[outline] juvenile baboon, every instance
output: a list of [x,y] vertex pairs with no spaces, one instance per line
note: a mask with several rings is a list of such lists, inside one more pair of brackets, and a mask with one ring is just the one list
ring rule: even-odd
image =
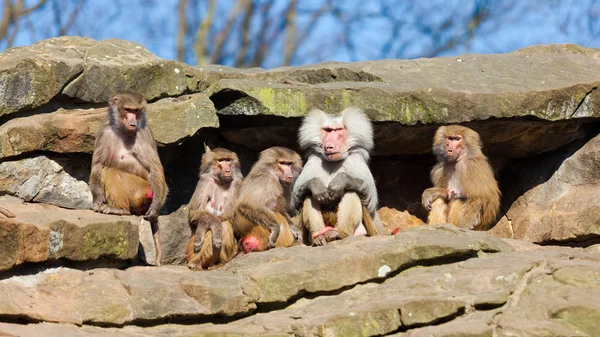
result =
[[188,267],[192,269],[205,269],[215,264],[228,262],[238,252],[230,221],[233,216],[234,206],[243,178],[238,157],[234,152],[220,148],[208,151],[203,154],[199,174],[199,180],[189,205],[189,223],[192,234],[186,247],[186,255]]

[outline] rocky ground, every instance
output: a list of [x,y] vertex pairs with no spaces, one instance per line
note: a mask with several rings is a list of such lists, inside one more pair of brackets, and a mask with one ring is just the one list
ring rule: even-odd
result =
[[74,269],[66,267],[49,268],[34,274],[13,275],[0,281],[0,293],[5,300],[0,304],[0,331],[9,335],[48,336],[78,336],[107,335],[130,336],[272,336],[563,336],[597,336],[600,332],[600,303],[595,299],[600,298],[600,245],[586,248],[543,247],[523,242],[495,238],[485,233],[465,232],[450,226],[420,227],[402,230],[398,235],[367,238],[352,238],[324,247],[317,248],[302,246],[240,256],[222,268],[195,273],[182,266]]
[[[600,336],[600,135],[600,51],[572,45],[533,46],[510,54],[322,64],[274,69],[234,69],[218,66],[200,68],[155,57],[141,45],[119,40],[96,41],[88,38],[62,37],[0,53],[0,204],[17,214],[13,219],[0,218],[0,335],[15,336],[411,336]],[[361,106],[374,122],[376,146],[371,163],[381,201],[379,213],[387,230],[402,228],[398,234],[369,238],[353,238],[320,248],[301,246],[239,256],[224,267],[193,273],[184,266],[184,246],[188,236],[187,205],[197,181],[197,172],[204,145],[228,147],[238,153],[245,174],[263,148],[280,144],[297,150],[296,134],[301,118],[313,107],[336,113],[349,105]],[[106,118],[106,102],[111,94],[124,90],[140,91],[149,101],[148,120],[156,138],[171,193],[160,219],[164,267],[152,267],[156,261],[149,224],[138,217],[107,216],[90,212],[91,195],[87,185],[95,135]],[[463,123],[479,132],[502,189],[502,214],[489,233],[467,232],[448,226],[423,226],[420,194],[430,185],[428,174],[434,158],[429,151],[434,130],[443,123]]]

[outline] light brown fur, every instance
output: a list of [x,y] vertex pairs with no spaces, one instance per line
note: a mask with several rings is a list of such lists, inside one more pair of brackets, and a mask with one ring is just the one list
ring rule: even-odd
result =
[[152,199],[147,197],[147,192],[152,190],[148,181],[141,177],[112,167],[104,166],[101,172],[101,179],[104,183],[104,194],[108,205],[116,209],[124,210],[136,215],[144,215],[148,209]]
[[[221,233],[223,244],[220,250],[213,245],[213,234],[210,229],[206,232],[199,252],[195,252],[197,244],[195,235],[191,236],[186,246],[186,258],[189,266],[192,266],[193,269],[207,269],[218,264],[223,264],[231,260],[238,253],[232,226],[230,221],[223,221],[221,224],[222,229]],[[233,245],[227,244],[225,243],[233,243]]]
[[[478,134],[471,129],[457,125],[441,126],[434,135],[433,150],[438,160],[431,172],[431,179],[434,186],[424,191],[422,201],[424,206],[431,209],[428,221],[429,224],[450,223],[462,228],[478,230],[486,230],[495,222],[500,206],[500,192],[492,169],[486,157],[481,150],[482,145]],[[447,137],[461,136],[464,142],[461,155],[455,162],[448,160],[446,155],[445,142]]]
[[302,208],[301,220],[305,227],[303,233],[304,241],[310,244],[313,239],[309,234],[320,231],[326,226],[336,228],[335,232],[330,232],[326,233],[326,241],[330,241],[345,238],[349,236],[353,236],[355,232],[361,228],[365,230],[367,236],[372,236],[381,234],[380,230],[371,216],[367,208],[362,204],[357,194],[351,192],[346,193],[334,210],[329,210],[323,211],[315,200],[311,197],[306,198]]
[[[291,245],[288,239],[283,239],[289,234],[294,235],[293,230],[299,236],[299,231],[294,227],[288,212],[290,205],[292,183],[301,171],[302,160],[296,152],[283,147],[272,147],[261,152],[258,162],[254,164],[250,172],[243,182],[241,187],[233,220],[233,225],[236,238],[241,240],[250,234],[260,235],[260,239],[264,239],[264,235],[267,235],[270,249],[278,244],[287,246]],[[290,182],[282,182],[278,174],[278,166],[281,161],[289,163],[293,177]],[[262,227],[265,231],[255,228]]]
[[[233,215],[234,207],[243,178],[238,157],[234,152],[220,148],[204,152],[199,172],[199,180],[189,205],[188,219],[192,235],[186,247],[186,255],[188,267],[192,269],[205,269],[215,264],[228,262],[238,252],[230,221]],[[227,174],[223,171],[229,170]]]
[[[283,214],[276,212],[275,214],[276,218],[280,225],[280,233],[277,239],[275,244],[275,248],[289,247],[294,245],[297,243],[291,229],[292,224],[289,223],[287,218]],[[269,243],[269,239],[270,233],[268,229],[263,226],[254,226],[251,230],[246,236],[253,236],[259,239],[259,243],[256,251],[264,251],[268,249]]]
[[[158,219],[160,210],[164,204],[168,193],[168,189],[165,180],[163,168],[159,158],[156,145],[151,130],[146,124],[146,100],[138,93],[123,93],[113,96],[109,101],[108,120],[97,134],[89,183],[93,198],[93,209],[98,212],[109,214],[124,214],[141,213],[151,223],[157,254],[157,262],[159,266],[162,255],[159,236]],[[152,192],[152,200],[145,209],[139,209],[139,195],[147,193],[148,184]]]

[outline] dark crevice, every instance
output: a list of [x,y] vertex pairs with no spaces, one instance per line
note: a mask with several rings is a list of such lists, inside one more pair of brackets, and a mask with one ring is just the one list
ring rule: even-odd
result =
[[[85,325],[104,327],[122,327],[128,325],[133,325],[143,327],[151,327],[166,324],[196,325],[205,323],[220,324],[226,324],[257,314],[263,314],[284,309],[301,299],[313,299],[323,296],[332,296],[341,294],[357,286],[372,283],[381,284],[387,279],[395,276],[408,269],[415,267],[428,267],[462,262],[472,258],[477,258],[477,252],[467,252],[407,264],[381,278],[375,278],[330,291],[326,291],[312,292],[302,291],[292,297],[287,301],[283,302],[255,303],[257,308],[248,312],[230,316],[224,316],[219,314],[203,315],[177,315],[155,319],[137,319],[120,324],[116,324],[95,322],[84,322]],[[28,317],[19,316],[13,318],[11,322],[24,324],[41,322]],[[39,272],[29,269],[28,274],[35,274]],[[443,318],[437,321],[439,325],[447,318]],[[12,318],[8,314],[7,320]],[[1,316],[0,321],[3,321]]]
[[505,302],[503,303],[483,303],[475,304],[474,307],[476,310],[481,311],[489,311],[497,309],[502,307],[507,303]]
[[13,315],[9,314],[0,314],[0,322],[4,323],[13,324],[17,324],[26,325],[31,324],[44,323],[45,321],[39,319],[35,319],[29,316],[28,316],[21,314],[17,314]]
[[125,270],[126,269],[138,265],[147,265],[138,260],[123,260],[113,259],[109,256],[104,256],[95,260],[79,261],[70,260],[65,258],[53,259],[41,262],[26,262],[13,267],[9,270],[0,273],[0,280],[8,279],[12,277],[27,276],[34,276],[47,270],[61,267],[75,269],[81,271],[92,271],[99,268],[105,268]]
[[590,96],[592,92],[596,90],[599,87],[592,87],[584,96],[580,101],[577,106],[569,117],[573,117],[579,110],[580,108],[588,97]]
[[409,330],[424,327],[441,325],[452,321],[464,315],[465,313],[465,307],[459,308],[456,312],[450,315],[443,317],[437,319],[427,323],[421,323],[409,325],[403,325],[392,333],[403,333]]
[[210,99],[213,103],[217,111],[221,110],[226,108],[232,104],[236,101],[240,99],[248,96],[247,94],[241,91],[234,90],[228,89],[224,89],[210,96]]
[[600,244],[600,235],[596,234],[589,234],[583,235],[578,237],[567,240],[550,240],[543,242],[536,242],[536,244],[543,246],[554,246],[571,247],[586,248],[596,244]]
[[58,94],[46,103],[41,106],[32,109],[28,108],[25,110],[21,110],[17,112],[7,114],[0,117],[0,126],[13,119],[29,117],[36,115],[52,113],[60,109],[68,110],[81,109],[98,109],[106,106],[106,103],[99,103],[77,102],[75,98],[70,97],[60,94]]
[[[464,307],[459,309],[454,313],[448,316],[442,317],[430,322],[426,323],[408,325],[404,325],[400,326],[397,330],[378,336],[386,336],[401,333],[405,333],[411,330],[424,327],[437,326],[448,323],[465,315],[466,313],[466,308]],[[478,304],[473,307],[476,311],[488,311],[495,310],[504,306],[506,302],[504,303],[484,303]],[[475,312],[471,312],[468,314],[472,314]],[[400,313],[401,315],[401,309],[399,309]]]
[[230,115],[218,114],[220,125],[220,129],[225,130],[248,128],[260,128],[272,126],[277,126],[281,127],[284,126],[290,128],[289,136],[295,140],[298,129],[301,123],[301,118],[276,116],[256,115],[252,116],[242,115]]
[[368,284],[370,283],[381,284],[387,280],[396,276],[408,269],[416,267],[429,267],[463,262],[472,258],[477,258],[477,252],[466,252],[425,260],[421,260],[417,262],[408,263],[389,273],[384,277],[377,277],[333,290],[327,291],[309,292],[305,290],[302,290],[297,294],[290,297],[287,301],[283,302],[256,303],[257,307],[256,313],[267,313],[271,311],[275,311],[284,309],[301,299],[314,299],[323,296],[333,296],[341,294],[356,287],[356,286]]
[[114,324],[103,322],[97,322],[85,321],[84,325],[108,328],[121,328],[127,326],[135,326],[144,328],[148,328],[167,324],[190,325],[198,325],[211,323],[216,325],[223,324],[227,324],[252,315],[252,311],[251,313],[228,316],[200,315],[196,316],[182,315],[176,315],[155,319],[136,319],[120,324]]

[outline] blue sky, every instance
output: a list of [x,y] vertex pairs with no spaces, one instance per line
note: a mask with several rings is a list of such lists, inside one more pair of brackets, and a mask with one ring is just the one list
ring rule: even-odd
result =
[[[330,60],[339,61],[355,61],[385,58],[414,58],[428,55],[436,45],[435,34],[440,33],[439,26],[444,19],[450,17],[457,26],[437,36],[442,39],[456,33],[460,35],[462,27],[461,22],[469,19],[473,7],[486,1],[433,0],[413,1],[373,0],[331,0],[348,17],[364,15],[353,21],[346,27],[333,15],[324,15],[307,41],[298,51],[293,63],[297,65]],[[515,0],[487,1],[491,4],[489,16],[477,29],[469,43],[461,43],[436,55],[456,55],[464,53],[499,53],[512,51],[532,44],[575,43],[588,47],[600,48],[600,1],[592,0],[569,1]],[[158,56],[168,59],[176,59],[177,10],[178,0],[87,0],[79,13],[71,34],[87,36],[97,39],[117,38],[130,40],[142,44]],[[29,45],[42,39],[56,35],[56,17],[52,6],[45,6],[26,21],[20,23],[21,28],[16,36],[15,45]],[[226,17],[236,1],[232,0],[218,0],[215,26],[224,25],[219,19]],[[269,68],[281,65],[281,53],[270,53],[261,66]],[[297,0],[298,6],[306,10],[319,8],[324,0]],[[65,9],[63,17],[69,14],[75,0],[53,0],[59,7]],[[206,9],[203,2],[198,2],[194,12],[187,12],[188,18],[201,17]],[[395,38],[391,38],[393,33],[393,27],[391,19],[403,24]],[[284,8],[288,2],[283,0],[275,0],[272,5]],[[307,22],[311,15],[298,15],[298,23]],[[341,43],[347,39],[354,47],[355,53]],[[281,49],[284,40],[273,41],[273,47]],[[237,45],[233,42],[228,48],[236,49]],[[194,58],[185,61],[196,63]],[[30,4],[38,1],[26,0]],[[268,1],[257,1],[263,4]]]

